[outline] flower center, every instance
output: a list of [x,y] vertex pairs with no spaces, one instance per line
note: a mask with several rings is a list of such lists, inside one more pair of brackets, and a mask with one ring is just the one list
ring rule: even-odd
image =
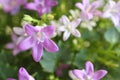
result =
[[91,76],[87,75],[85,79],[86,80],[93,80]]
[[86,12],[90,12],[90,11],[92,7],[90,4],[86,9]]
[[37,32],[35,36],[35,37],[38,41],[43,42],[45,37],[44,38],[44,33],[42,32]]
[[69,24],[67,27],[67,30],[71,32],[71,26]]

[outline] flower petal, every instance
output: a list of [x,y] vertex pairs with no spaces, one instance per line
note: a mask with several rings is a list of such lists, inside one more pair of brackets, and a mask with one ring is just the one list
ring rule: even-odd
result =
[[102,12],[101,12],[97,10],[96,10],[91,13],[95,16],[102,16]]
[[36,10],[36,6],[35,3],[31,3],[33,2],[27,4],[26,3],[25,8],[31,10]]
[[15,34],[20,35],[24,34],[24,30],[22,28],[18,27],[14,27],[13,30]]
[[11,43],[6,44],[5,47],[5,48],[9,49],[13,49],[15,46],[15,44],[11,42]]
[[36,43],[36,45],[34,45],[33,49],[32,47],[32,53],[33,59],[37,62],[39,62],[43,54],[43,45],[42,47],[41,43]]
[[49,37],[51,37],[53,34],[55,30],[55,27],[53,26],[46,26],[48,27],[44,27],[41,31],[42,31]]
[[57,28],[57,32],[58,31],[62,32],[66,30],[66,26],[60,26]]
[[13,32],[11,35],[11,37],[13,42],[16,42],[18,38]]
[[90,75],[94,73],[94,68],[93,64],[89,61],[87,61],[85,65],[86,69],[87,76],[88,75]]
[[119,26],[119,22],[120,20],[118,16],[111,16],[111,19],[114,25],[115,26]]
[[72,80],[79,80],[78,77],[77,77],[74,75],[72,70],[69,71],[69,76],[70,76]]
[[81,12],[81,19],[84,20],[89,20],[93,18],[93,14],[91,13]]
[[70,21],[67,16],[63,15],[61,19],[61,21],[64,25],[68,25],[70,22]]
[[25,31],[29,36],[33,36],[35,33],[36,31],[37,33],[37,29],[31,25],[27,24],[25,26]]
[[17,48],[14,48],[13,51],[13,55],[15,56],[21,51]]
[[21,67],[19,70],[19,75],[18,73],[19,80],[29,80],[29,73],[27,72],[25,68]]
[[99,80],[104,77],[107,73],[107,71],[105,70],[99,70],[95,72],[93,77],[94,79],[95,80]]
[[30,74],[29,76],[29,80],[35,80]]
[[76,3],[75,6],[83,11],[85,11],[85,6],[84,8],[83,4],[79,3]]
[[99,7],[100,5],[100,1],[94,1],[91,5],[93,10],[94,9],[95,9]]
[[22,41],[18,44],[18,49],[21,49],[19,50],[24,51],[30,49],[32,47],[34,39],[33,41],[32,37],[28,37]]
[[89,0],[82,0],[84,7],[87,7],[89,4]]
[[43,43],[44,48],[49,52],[57,52],[59,49],[57,45],[51,40],[47,38],[46,38]]
[[63,35],[63,40],[66,41],[70,36],[70,32],[66,31],[65,31]]
[[85,72],[84,70],[78,70],[76,69],[71,72],[75,75],[75,76],[81,80],[84,80]]
[[9,12],[12,14],[10,15],[14,15],[19,12],[20,8],[20,6],[14,6],[14,8],[12,8]]
[[79,23],[80,25],[81,19],[75,19],[75,20],[71,22],[71,26],[75,28],[78,27]]
[[76,29],[75,28],[73,32],[72,30],[72,35],[74,35],[76,37],[81,37],[81,36],[80,32]]

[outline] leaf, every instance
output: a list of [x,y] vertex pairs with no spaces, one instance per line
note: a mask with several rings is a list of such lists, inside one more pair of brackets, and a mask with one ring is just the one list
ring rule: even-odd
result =
[[43,57],[40,61],[40,63],[42,67],[45,72],[50,72],[50,73],[54,72],[55,68],[59,55],[59,53],[51,53],[45,52],[43,55]]
[[9,54],[8,54],[3,51],[1,51],[0,54],[0,80],[6,80],[6,78],[13,77],[14,73],[15,75],[17,71],[17,67],[16,66],[12,66],[11,67],[10,62],[12,62],[12,59],[10,58],[14,58]]
[[75,59],[73,63],[73,65],[77,66],[78,68],[82,68],[83,67],[86,60],[85,61],[86,57],[86,53],[87,53],[86,49],[81,49],[79,53],[76,54]]
[[115,31],[115,28],[111,28],[113,29],[109,29],[105,32],[104,37],[106,41],[112,44],[116,44],[119,40],[119,34],[116,29]]

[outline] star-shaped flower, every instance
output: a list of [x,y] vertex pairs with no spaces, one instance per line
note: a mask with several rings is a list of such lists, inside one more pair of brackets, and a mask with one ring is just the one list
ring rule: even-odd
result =
[[77,6],[80,10],[81,8],[81,16],[82,20],[87,20],[91,19],[95,16],[100,16],[101,14],[102,13],[98,10],[96,9],[101,6],[100,5],[99,1],[94,1],[94,2],[90,4],[90,1],[88,0],[82,0],[82,3],[78,2],[77,4],[76,2],[76,8]]
[[85,65],[86,70],[85,68],[85,70],[81,70],[75,69],[71,71],[75,78],[79,80],[99,80],[104,77],[107,73],[107,71],[105,70],[99,70],[94,72],[94,68],[93,64],[89,61],[87,61]]
[[60,28],[59,26],[60,31],[63,31],[64,32],[63,37],[64,42],[66,40],[70,37],[70,34],[74,35],[76,37],[80,37],[81,36],[80,32],[76,29],[80,23],[81,19],[76,19],[71,22],[70,21],[67,16],[63,15],[60,20],[61,24],[62,22],[63,24]]
[[29,37],[27,37],[22,41],[20,42],[19,47],[20,50],[24,51],[29,49],[32,48],[32,53],[33,59],[37,62],[40,60],[43,54],[43,47],[49,52],[57,52],[58,50],[58,46],[49,38],[53,35],[54,31],[54,27],[52,26],[47,26],[43,27],[37,26],[35,27],[31,25],[27,24],[25,26],[25,31],[28,36]]

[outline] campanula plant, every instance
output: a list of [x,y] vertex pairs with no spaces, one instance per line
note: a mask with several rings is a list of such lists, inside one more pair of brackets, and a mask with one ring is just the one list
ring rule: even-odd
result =
[[[0,80],[17,80],[15,79],[22,80],[119,80],[120,69],[120,41],[119,43],[120,37],[120,0],[0,0],[0,58]],[[83,68],[85,63],[85,69]],[[94,67],[95,64],[95,69]]]

